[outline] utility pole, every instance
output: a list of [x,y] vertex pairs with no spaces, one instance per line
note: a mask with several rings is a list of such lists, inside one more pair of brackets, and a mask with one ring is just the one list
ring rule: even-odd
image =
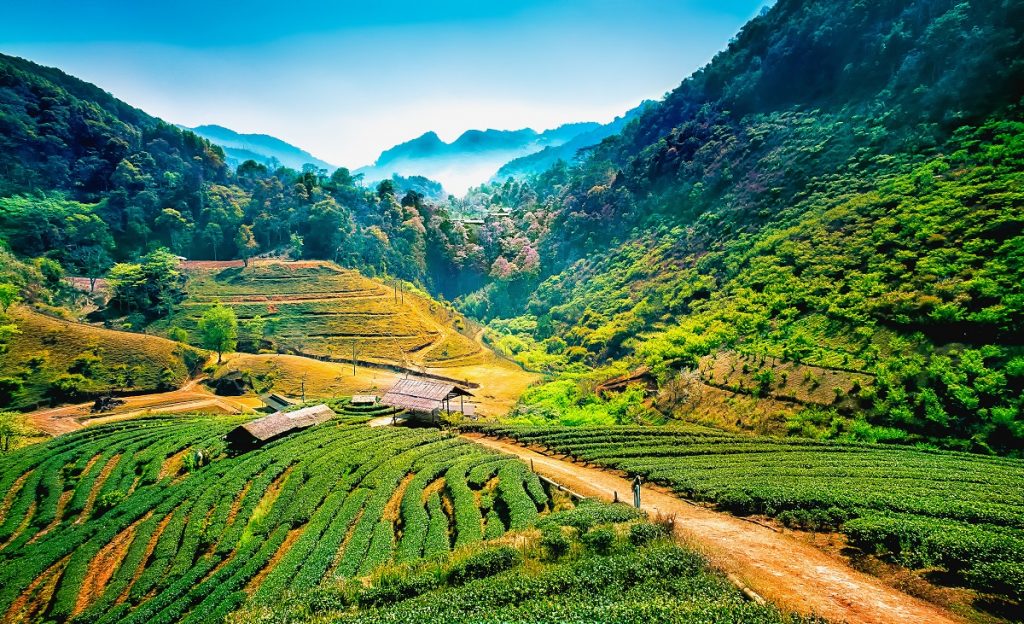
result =
[[303,374],[300,387],[301,391],[301,397],[302,403],[306,403],[306,394],[305,390],[307,374]]

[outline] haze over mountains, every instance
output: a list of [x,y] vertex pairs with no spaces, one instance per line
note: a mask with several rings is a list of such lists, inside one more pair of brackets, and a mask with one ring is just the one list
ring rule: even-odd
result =
[[[538,132],[530,128],[514,130],[468,130],[448,144],[432,131],[383,151],[374,164],[354,169],[353,174],[362,174],[364,184],[372,185],[397,175],[403,178],[422,177],[441,183],[445,192],[461,196],[471,187],[491,181],[540,173],[559,161],[574,162],[580,150],[596,145],[606,138],[617,133],[652,104],[648,100],[606,124],[591,122],[568,123],[553,129]],[[180,125],[224,149],[226,163],[234,168],[247,160],[253,160],[272,169],[282,166],[301,171],[307,163],[331,172],[339,166],[329,163],[290,143],[266,134],[243,134],[222,126],[210,124],[190,128]]]
[[220,146],[224,149],[227,163],[234,168],[246,160],[254,160],[275,169],[277,164],[301,171],[305,164],[312,164],[318,167],[332,171],[338,167],[322,160],[302,149],[275,137],[264,134],[243,134],[222,126],[210,124],[189,128],[181,126]]
[[461,195],[471,186],[483,183],[492,178],[502,166],[512,160],[550,148],[564,145],[580,136],[598,131],[603,126],[595,122],[582,122],[562,125],[556,128],[539,132],[529,128],[514,130],[468,130],[451,143],[446,143],[433,131],[384,151],[373,165],[357,169],[355,173],[364,175],[364,180],[371,183],[399,174],[403,176],[420,175],[439,181],[449,193]]

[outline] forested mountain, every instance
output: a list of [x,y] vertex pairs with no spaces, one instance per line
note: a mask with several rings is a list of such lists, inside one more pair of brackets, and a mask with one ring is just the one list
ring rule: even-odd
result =
[[247,160],[253,160],[273,169],[283,166],[300,171],[308,164],[332,172],[336,167],[295,146],[275,137],[263,134],[243,134],[219,125],[203,125],[192,128],[185,128],[221,147],[225,153],[225,161],[234,169]]
[[[588,419],[640,420],[653,404],[635,393],[604,401],[592,391],[597,382],[642,366],[658,388],[657,408],[686,417],[694,394],[710,387],[756,403],[758,415],[799,433],[935,443],[1018,454],[1024,444],[1024,232],[1022,98],[1024,91],[1023,7],[1009,0],[886,0],[850,3],[782,0],[748,24],[712,62],[571,165],[561,160],[534,177],[474,187],[465,197],[436,204],[423,195],[439,195],[429,180],[386,180],[370,192],[346,170],[301,172],[247,161],[232,171],[221,148],[118,101],[95,86],[20,59],[0,56],[0,237],[21,258],[46,257],[46,271],[100,276],[118,259],[117,277],[165,260],[158,248],[194,258],[234,258],[269,252],[332,260],[374,274],[387,273],[420,283],[490,323],[500,344],[530,366],[548,369],[558,378],[525,397],[523,417],[543,421],[576,410]],[[595,126],[575,125],[556,134],[470,132],[449,146],[430,134],[381,155],[385,163],[507,152],[517,145],[566,144]],[[729,403],[734,426],[761,427]]]
[[606,124],[600,125],[577,135],[564,143],[546,147],[540,151],[514,159],[502,166],[494,176],[494,181],[502,182],[510,176],[517,177],[542,173],[554,166],[560,161],[574,163],[580,155],[580,151],[598,144],[605,138],[620,133],[627,124],[635,119],[654,102],[646,101]]
[[[226,164],[223,150],[190,131],[177,128],[137,110],[88,83],[19,58],[0,56],[0,239],[22,257],[48,256],[70,273],[93,276],[103,274],[115,260],[132,260],[160,247],[191,258],[226,259],[271,252],[336,260],[374,274],[386,272],[429,284],[427,254],[444,259],[448,245],[435,238],[454,235],[450,225],[442,228],[438,208],[423,203],[423,195],[413,190],[398,197],[395,182],[390,180],[371,191],[360,186],[347,170],[302,172],[283,167],[274,170],[254,161],[245,161],[234,171]],[[429,180],[399,180],[400,185],[438,192]]]
[[[785,403],[793,430],[884,439],[966,440],[965,447],[1020,451],[1024,438],[1024,356],[1019,338],[1024,334],[1024,214],[1021,97],[1024,92],[1023,8],[1015,2],[926,0],[859,3],[784,0],[748,24],[724,52],[622,132],[593,149],[583,165],[504,190],[513,212],[495,227],[524,233],[534,259],[527,269],[507,253],[495,260],[487,289],[464,298],[466,309],[483,316],[529,314],[498,323],[521,360],[565,370],[648,365],[662,386],[689,393],[689,370],[703,383]],[[866,374],[870,382],[838,387],[832,399],[793,403],[795,393],[806,392],[834,369]],[[540,394],[532,419],[545,415],[544,404],[562,407],[590,400],[565,384]],[[781,377],[781,362],[799,365],[805,387]],[[729,356],[734,362],[722,372],[708,358]]]
[[599,130],[602,125],[592,122],[583,122],[563,125],[540,133],[530,128],[515,130],[468,130],[451,143],[443,142],[435,132],[428,132],[417,138],[385,150],[372,165],[355,170],[355,174],[363,174],[367,182],[376,182],[396,174],[404,176],[419,175],[440,181],[448,191],[461,194],[472,185],[487,181],[508,161],[549,148],[564,145],[576,138]]

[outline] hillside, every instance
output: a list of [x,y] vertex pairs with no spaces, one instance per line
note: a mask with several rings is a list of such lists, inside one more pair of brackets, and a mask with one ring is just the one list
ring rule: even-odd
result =
[[159,337],[111,330],[57,319],[20,307],[12,310],[10,317],[20,331],[7,342],[7,350],[0,359],[0,377],[4,382],[4,394],[0,403],[2,407],[24,408],[41,404],[85,400],[109,391],[140,393],[177,388],[201,367],[206,357],[196,349]]
[[[491,326],[522,359],[596,381],[647,365],[663,389],[663,410],[686,416],[686,392],[674,392],[696,372],[703,386],[729,384],[714,419],[724,420],[735,397],[765,404],[764,429],[887,440],[926,441],[986,452],[1019,453],[1024,443],[1022,380],[1022,226],[1020,118],[1022,33],[1020,7],[1004,3],[887,2],[838,8],[829,2],[783,1],[749,23],[727,49],[614,138],[602,142],[575,170],[551,171],[501,195],[511,199],[512,224],[538,223],[528,241],[539,259],[528,272],[516,257],[505,256],[499,280],[463,299],[463,309],[475,314],[507,317]],[[774,386],[792,384],[772,368],[776,360],[835,371],[834,399],[780,403]],[[707,377],[698,364],[706,356],[735,351],[748,355],[743,380]],[[584,394],[561,401],[591,402]],[[875,380],[853,386],[857,375]]]
[[[239,263],[191,263],[186,270],[186,296],[173,314],[148,326],[147,331],[168,334],[172,328],[183,329],[191,340],[198,344],[197,324],[204,311],[220,303],[235,312],[240,325],[240,348],[250,352],[231,355],[216,373],[217,378],[237,370],[271,384],[277,390],[293,397],[328,398],[365,392],[380,394],[405,373],[432,375],[472,383],[480,413],[496,418],[511,409],[524,389],[540,377],[499,357],[477,340],[464,317],[409,284],[371,279],[329,262],[257,260],[244,267]],[[257,316],[263,322],[259,337],[248,327]],[[352,369],[353,355],[357,364],[355,374]]]
[[251,159],[273,169],[282,166],[301,171],[305,165],[310,164],[322,169],[333,171],[337,168],[299,148],[275,137],[263,134],[245,134],[217,125],[203,125],[192,128],[185,128],[221,147],[224,151],[227,164],[236,169],[241,163]]
[[598,144],[605,138],[618,134],[631,122],[642,114],[654,102],[646,101],[611,121],[581,133],[561,144],[548,146],[537,152],[516,158],[503,165],[493,177],[492,181],[503,181],[509,177],[520,177],[539,174],[551,168],[560,161],[572,164],[577,161],[580,151]]
[[[790,621],[772,607],[745,602],[741,594],[694,553],[665,543],[665,528],[643,522],[641,514],[623,505],[579,504],[559,490],[547,487],[521,461],[437,432],[360,426],[359,418],[341,417],[244,455],[225,454],[223,436],[243,418],[163,417],[106,425],[65,436],[0,459],[0,486],[6,493],[0,513],[0,606],[4,621],[191,622],[217,622],[244,604],[248,618],[301,618],[332,611],[348,620],[379,621],[380,613],[393,610],[407,621],[423,621],[415,614],[438,607],[469,616],[490,603],[522,618],[545,610],[556,578],[580,578],[558,612],[612,613],[641,606],[657,596],[664,618],[694,610],[763,622]],[[599,580],[607,599],[599,606],[588,599],[591,583]],[[510,601],[499,589],[512,583],[531,599]],[[48,488],[50,496],[36,498],[39,489]]]

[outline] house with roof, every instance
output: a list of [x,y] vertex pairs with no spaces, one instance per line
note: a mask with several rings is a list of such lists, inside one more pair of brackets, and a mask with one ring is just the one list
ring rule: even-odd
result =
[[466,413],[473,405],[466,403],[466,397],[474,397],[471,392],[453,383],[415,378],[401,379],[382,397],[381,403],[399,409],[405,410],[415,417],[438,423],[441,412],[453,412]]
[[267,416],[246,423],[234,429],[227,434],[226,439],[230,448],[236,451],[244,451],[258,447],[296,431],[327,422],[336,415],[327,405],[322,404],[288,412],[276,412]]

